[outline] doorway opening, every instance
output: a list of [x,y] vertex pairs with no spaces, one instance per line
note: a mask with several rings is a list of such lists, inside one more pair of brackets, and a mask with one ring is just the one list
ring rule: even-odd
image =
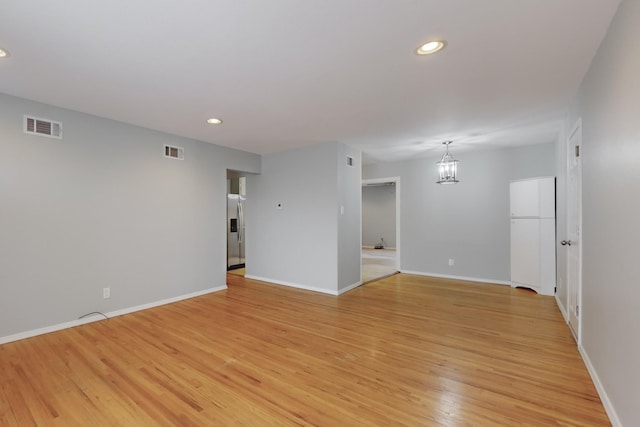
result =
[[232,274],[244,276],[246,269],[245,246],[246,238],[245,215],[246,189],[246,177],[241,176],[239,172],[228,170],[227,176],[227,271]]
[[400,177],[377,179],[362,180],[362,222],[361,281],[365,283],[395,274],[400,271]]

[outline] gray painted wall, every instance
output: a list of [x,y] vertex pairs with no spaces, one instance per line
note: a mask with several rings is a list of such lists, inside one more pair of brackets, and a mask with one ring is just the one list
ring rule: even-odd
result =
[[385,243],[386,248],[396,248],[396,189],[395,185],[362,186],[362,245],[372,247],[379,243],[382,237]]
[[[338,154],[337,158],[338,168],[337,186],[338,190],[339,204],[337,208],[338,218],[338,248],[337,252],[338,272],[338,291],[360,283],[361,279],[361,218],[362,214],[361,177],[362,170],[361,163],[361,154],[358,150],[343,144],[338,144]],[[346,159],[347,155],[353,158],[353,166],[347,166]]]
[[640,64],[638,41],[640,37],[640,0],[625,0],[621,5],[582,85],[579,94],[579,112],[583,120],[583,240],[582,347],[596,372],[623,426],[640,425],[640,411],[637,406],[640,393],[640,340],[638,336],[640,329],[640,264],[638,260],[638,243],[640,239],[640,196]]
[[[510,280],[510,267],[509,180],[540,176],[554,176],[556,167],[555,144],[542,144],[532,146],[490,151],[456,153],[455,146],[451,148],[452,153],[460,162],[460,183],[453,185],[439,185],[435,184],[437,171],[435,164],[442,154],[438,153],[432,157],[401,162],[383,163],[363,167],[363,179],[400,176],[402,181],[400,198],[401,210],[401,270],[421,273],[461,277],[501,282]],[[455,260],[455,266],[448,266],[449,257]]]
[[[360,235],[359,226],[352,226],[356,220],[359,225],[360,207],[360,169],[354,168],[348,172],[341,166],[344,161],[343,155],[347,149],[341,143],[326,143],[263,156],[261,175],[247,177],[247,192],[252,196],[247,199],[247,235],[251,237],[247,242],[247,277],[259,278],[274,282],[331,293],[336,293],[353,274],[342,262],[355,262],[359,270],[359,253]],[[338,238],[339,230],[350,229],[353,236],[343,239]],[[345,216],[340,216],[340,205],[345,205]],[[357,258],[353,259],[353,244],[357,249]],[[338,260],[340,254],[346,258],[340,262],[340,271]],[[283,209],[277,209],[277,203],[283,203]],[[355,243],[350,241],[355,235]],[[347,182],[339,182],[339,178]]]
[[[225,285],[226,233],[226,168],[259,172],[261,157],[254,155],[0,94],[0,295],[0,338],[75,320],[81,315],[94,311],[108,312],[132,307]],[[63,122],[65,139],[59,140],[23,134],[22,123],[24,113]],[[163,158],[163,143],[185,147],[185,159],[181,161]],[[102,299],[102,287],[111,287],[111,299]]]

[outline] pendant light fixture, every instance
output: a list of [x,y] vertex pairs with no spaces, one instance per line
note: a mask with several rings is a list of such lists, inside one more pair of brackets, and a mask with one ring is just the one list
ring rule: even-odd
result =
[[442,143],[446,146],[446,151],[439,162],[437,163],[439,170],[439,180],[436,182],[439,184],[454,184],[459,182],[457,179],[457,168],[458,160],[455,160],[449,152],[449,146],[453,141],[446,141]]

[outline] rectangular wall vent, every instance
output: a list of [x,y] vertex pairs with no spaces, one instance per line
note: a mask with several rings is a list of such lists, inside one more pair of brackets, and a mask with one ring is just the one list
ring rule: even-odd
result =
[[25,133],[53,138],[62,139],[62,124],[63,123],[46,119],[25,115],[24,118],[24,131]]
[[164,156],[167,157],[182,160],[184,159],[184,148],[180,147],[172,146],[168,145],[164,145]]
[[347,166],[349,166],[353,167],[354,165],[354,158],[350,156],[347,156],[346,158],[346,162]]

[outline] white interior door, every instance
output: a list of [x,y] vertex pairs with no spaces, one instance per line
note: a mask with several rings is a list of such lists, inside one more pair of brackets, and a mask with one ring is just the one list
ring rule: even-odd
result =
[[567,280],[569,315],[569,324],[579,344],[581,337],[580,333],[581,277],[582,268],[581,263],[582,194],[581,143],[581,120],[578,121],[567,142],[567,237],[561,243],[567,252]]

